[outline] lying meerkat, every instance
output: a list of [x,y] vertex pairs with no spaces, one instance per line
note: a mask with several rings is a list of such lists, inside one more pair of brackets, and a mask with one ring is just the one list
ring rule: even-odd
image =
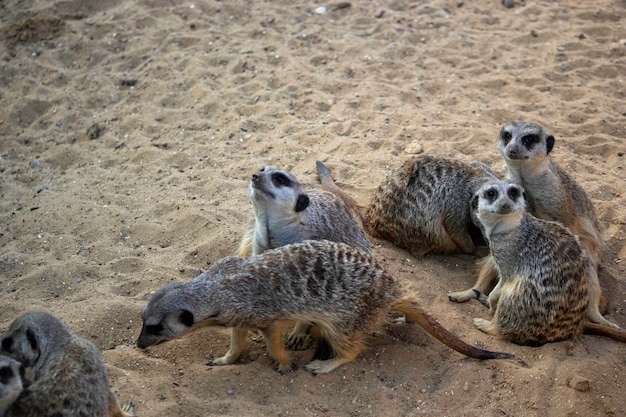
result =
[[523,188],[508,179],[484,184],[475,195],[471,202],[488,240],[493,264],[498,275],[498,283],[488,296],[488,303],[493,315],[493,320],[474,319],[475,326],[482,331],[521,345],[539,346],[545,343],[571,339],[576,337],[583,331],[602,335],[626,342],[626,332],[609,327],[585,323],[588,305],[588,274],[592,268],[590,259],[576,236],[560,223],[538,219],[526,212]]
[[417,257],[422,257],[431,253],[443,253],[458,252],[471,254],[475,253],[477,245],[484,244],[479,228],[473,223],[469,206],[471,197],[482,183],[499,178],[489,167],[479,162],[465,162],[450,158],[427,155],[405,161],[400,167],[393,170],[377,190],[364,214],[364,223],[366,230],[371,236],[387,240],[397,246],[407,250]]
[[17,398],[23,389],[24,366],[17,361],[4,355],[0,355],[0,417],[4,417],[9,408]]
[[[367,252],[372,252],[370,244],[359,222],[353,215],[349,200],[344,200],[341,194],[319,189],[305,190],[295,176],[286,171],[266,167],[253,175],[248,190],[248,194],[252,203],[255,215],[255,224],[246,233],[239,247],[238,255],[244,257],[260,254],[266,250],[305,240],[328,240],[345,243]],[[326,167],[319,161],[317,170],[324,169],[320,176],[323,185],[329,186],[334,183]]]
[[[588,317],[593,322],[617,328],[620,327],[605,319],[600,312],[601,290],[598,275],[599,257],[604,245],[602,234],[603,229],[597,216],[593,203],[582,187],[553,161],[550,156],[555,141],[554,137],[539,125],[515,120],[501,130],[498,143],[498,148],[506,161],[506,177],[525,188],[528,211],[540,219],[558,221],[567,227],[578,236],[592,263],[592,269],[588,275],[589,295]],[[482,293],[496,277],[492,259],[486,258],[477,285],[474,289],[456,293],[449,296],[452,301],[462,302],[477,297],[484,302],[485,298]]]
[[16,360],[32,371],[32,383],[24,388],[22,392],[7,410],[5,417],[77,416],[108,417],[125,417],[134,416],[134,407],[131,402],[122,409],[110,388],[106,370],[99,351],[95,345],[73,333],[70,328],[50,314],[42,312],[29,312],[15,319],[6,333],[2,335],[1,346],[1,353]]
[[[255,215],[255,223],[245,235],[240,245],[238,256],[245,257],[260,254],[266,250],[306,240],[328,240],[345,243],[371,254],[372,249],[359,221],[356,203],[336,186],[328,169],[322,162],[318,161],[316,165],[320,181],[325,190],[315,189],[306,191],[295,177],[287,171],[266,167],[253,175],[248,190],[248,194],[252,203]],[[298,322],[287,338],[287,347],[296,350],[308,348],[312,342],[309,324]]]
[[401,292],[394,280],[369,254],[342,243],[310,240],[272,250],[251,258],[229,257],[219,260],[205,272],[189,282],[168,285],[156,292],[142,313],[143,327],[136,346],[143,348],[177,338],[200,327],[209,326],[221,326],[232,327],[230,348],[225,355],[210,362],[210,366],[232,364],[240,357],[248,329],[259,329],[264,336],[270,355],[279,364],[277,369],[280,373],[292,370],[292,361],[283,348],[281,335],[283,327],[294,322],[310,322],[316,335],[325,340],[334,356],[327,360],[315,360],[306,365],[305,369],[316,374],[330,372],[339,366],[352,360],[363,350],[366,336],[376,330],[389,310],[404,313],[408,322],[416,322],[444,344],[468,356],[481,359],[515,358],[513,354],[487,351],[470,346],[448,331],[424,311],[414,299],[401,297]]

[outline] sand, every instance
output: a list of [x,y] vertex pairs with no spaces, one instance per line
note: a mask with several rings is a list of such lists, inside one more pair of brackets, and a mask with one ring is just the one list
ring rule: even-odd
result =
[[139,416],[494,416],[623,415],[626,411],[626,346],[594,335],[532,349],[503,342],[474,329],[471,318],[490,316],[479,302],[456,304],[447,301],[446,292],[469,288],[477,277],[476,257],[464,255],[432,256],[420,261],[387,242],[374,240],[376,255],[397,279],[410,286],[425,308],[456,334],[473,345],[516,353],[531,364],[527,369],[511,361],[480,362],[452,351],[415,326],[391,326],[372,336],[370,350],[330,375],[313,376],[302,369],[312,351],[294,352],[297,370],[284,376],[275,372],[260,335],[251,336],[237,365],[210,368],[204,362],[227,352],[229,330],[208,328],[143,352],[134,346],[141,327],[140,313],[152,292],[168,283],[188,280],[218,259],[233,254],[253,215],[246,191],[251,174],[266,164],[289,170],[308,187],[316,187],[314,161],[324,160],[340,186],[365,205],[389,171],[413,154],[426,153],[483,161],[501,173],[502,162],[495,145],[501,126],[518,118],[544,125],[557,138],[552,157],[588,191],[605,226],[607,273],[600,280],[611,306],[606,317],[626,328],[626,194],[625,190],[626,114],[626,9],[623,1],[517,1],[512,9],[496,1],[426,1],[318,2],[114,0],[5,0],[0,3],[0,217],[0,331],[19,314],[33,309],[50,311],[102,350],[113,388],[121,400],[135,402]]

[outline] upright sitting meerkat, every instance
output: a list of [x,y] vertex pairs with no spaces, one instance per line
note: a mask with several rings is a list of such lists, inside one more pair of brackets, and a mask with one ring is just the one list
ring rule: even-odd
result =
[[444,328],[411,298],[401,298],[400,290],[394,280],[369,254],[342,243],[310,240],[268,251],[251,258],[229,257],[219,260],[206,271],[189,282],[171,284],[157,291],[142,312],[143,326],[136,346],[143,348],[177,338],[200,327],[209,326],[232,326],[231,347],[225,355],[210,362],[210,366],[233,364],[241,355],[248,329],[259,329],[264,336],[270,355],[279,364],[277,369],[280,373],[292,370],[292,360],[285,354],[281,336],[283,327],[294,322],[310,322],[316,335],[325,340],[334,356],[326,360],[315,360],[306,365],[305,369],[316,374],[330,372],[339,366],[352,360],[363,350],[365,337],[377,328],[390,310],[404,313],[408,322],[416,322],[446,345],[466,355],[479,359],[513,358],[512,354],[486,351],[476,348],[463,342]]
[[[248,194],[252,203],[255,215],[255,222],[245,235],[240,245],[238,255],[244,257],[260,254],[266,250],[305,240],[328,240],[345,243],[367,252],[372,252],[370,244],[358,220],[352,215],[355,211],[351,206],[351,201],[344,199],[342,194],[319,189],[305,190],[295,176],[286,171],[266,167],[253,175],[248,190]],[[318,162],[317,166],[322,184],[330,188],[335,184],[324,164]]]
[[576,236],[558,222],[541,220],[527,213],[525,209],[524,189],[508,179],[484,184],[478,191],[471,202],[488,240],[494,266],[499,278],[498,283],[489,296],[488,302],[493,315],[493,320],[474,319],[475,326],[482,331],[521,345],[539,346],[545,343],[570,339],[576,337],[583,331],[600,334],[626,342],[626,332],[609,327],[585,323],[588,304],[588,278],[590,259]]
[[23,386],[24,368],[22,364],[15,360],[4,355],[0,355],[0,417],[5,417],[7,410],[23,390]]
[[25,367],[32,370],[32,383],[25,387],[6,412],[6,417],[76,416],[105,417],[123,417],[134,416],[134,406],[130,403],[122,409],[110,388],[105,367],[98,349],[94,344],[77,336],[63,323],[52,315],[42,312],[29,312],[15,319],[1,340],[1,353],[18,361]]
[[430,253],[442,253],[457,252],[473,254],[478,243],[484,243],[479,228],[472,222],[469,204],[473,194],[484,182],[499,178],[490,168],[479,162],[467,162],[439,156],[424,155],[404,162],[401,166],[393,170],[377,190],[364,214],[364,222],[366,230],[371,236],[387,240],[400,247],[409,250],[414,256],[422,257]]
[[515,121],[502,128],[499,136],[498,147],[506,162],[506,177],[525,188],[528,211],[540,219],[558,221],[567,227],[579,238],[591,261],[592,271],[589,275],[589,305],[588,312],[590,321],[618,328],[618,326],[605,319],[600,312],[601,289],[597,274],[600,255],[605,245],[602,235],[603,228],[598,218],[592,201],[583,188],[551,159],[550,154],[555,142],[555,137],[537,124],[520,121]]

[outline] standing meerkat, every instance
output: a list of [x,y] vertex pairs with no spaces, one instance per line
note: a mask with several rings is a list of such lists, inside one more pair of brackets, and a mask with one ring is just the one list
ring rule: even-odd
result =
[[600,334],[626,342],[626,332],[601,325],[594,325],[585,322],[588,304],[588,278],[590,259],[575,235],[558,222],[541,220],[527,213],[525,209],[524,189],[508,179],[484,184],[473,198],[471,202],[488,240],[494,266],[499,278],[498,283],[489,296],[488,303],[493,315],[493,320],[474,319],[475,326],[482,331],[521,345],[539,346],[548,343],[575,338],[583,331]]
[[371,236],[387,240],[397,246],[407,250],[417,257],[422,257],[430,253],[442,253],[457,252],[473,254],[478,243],[484,244],[479,228],[472,221],[469,203],[472,196],[484,182],[498,179],[497,175],[487,166],[479,162],[467,162],[439,156],[424,155],[404,162],[401,166],[393,170],[377,190],[364,214],[364,222],[366,230]]
[[22,363],[27,369],[32,370],[32,383],[25,387],[19,396],[7,410],[6,417],[30,417],[53,416],[131,417],[135,415],[132,403],[127,405],[122,409],[110,388],[106,370],[99,351],[94,344],[75,335],[69,327],[50,314],[42,312],[29,312],[17,318],[3,336],[1,341],[2,353]]
[[219,260],[205,272],[187,283],[170,284],[156,292],[142,313],[143,327],[136,346],[143,348],[174,339],[203,326],[232,326],[230,349],[225,355],[210,362],[210,366],[233,364],[241,355],[248,329],[259,329],[264,336],[270,355],[278,364],[277,371],[282,372],[293,370],[292,361],[283,348],[281,335],[283,327],[294,322],[310,322],[316,335],[325,340],[334,356],[326,360],[314,360],[304,367],[314,374],[327,373],[352,360],[362,351],[367,335],[376,330],[390,310],[404,313],[408,322],[416,322],[444,344],[468,356],[481,359],[514,358],[512,354],[488,351],[468,345],[444,328],[411,298],[401,298],[401,292],[394,280],[369,254],[342,243],[309,240],[275,249],[251,258],[229,257]]
[[322,185],[332,190],[330,191],[317,189],[305,190],[295,176],[286,171],[269,167],[265,167],[253,175],[247,192],[252,203],[255,215],[255,224],[246,233],[239,247],[238,255],[244,257],[260,254],[266,250],[305,240],[320,240],[324,239],[348,244],[358,249],[368,252],[372,251],[370,244],[358,220],[354,216],[353,200],[347,199],[335,185],[336,192],[332,192],[333,180],[324,164],[318,161],[317,166]]
[[11,405],[17,398],[23,389],[24,366],[17,361],[9,357],[0,354],[0,417],[5,417],[7,411]]
[[589,275],[589,319],[593,322],[618,328],[618,326],[605,319],[600,312],[601,289],[598,277],[599,258],[604,247],[603,228],[598,218],[592,201],[583,188],[551,159],[550,154],[555,142],[555,137],[537,124],[520,121],[515,121],[503,127],[499,135],[498,148],[505,160],[507,178],[520,185],[525,189],[528,209],[533,215],[541,219],[558,221],[571,230],[580,240],[590,259],[593,271]]

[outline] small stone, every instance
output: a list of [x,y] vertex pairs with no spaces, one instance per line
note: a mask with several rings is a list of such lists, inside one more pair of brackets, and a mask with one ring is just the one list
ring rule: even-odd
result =
[[570,387],[578,391],[582,392],[586,392],[590,390],[590,381],[584,378],[577,375],[572,377],[568,384],[569,386]]
[[88,138],[92,140],[98,139],[102,134],[104,131],[104,127],[98,123],[94,123],[88,127],[86,133]]
[[40,168],[41,166],[41,164],[39,160],[40,159],[36,159],[32,161],[30,165],[32,169],[33,168]]
[[228,389],[227,392],[228,395],[234,395],[235,391],[232,389]]
[[502,0],[502,5],[507,8],[513,8],[515,5],[514,0]]
[[112,341],[109,344],[109,349],[111,350],[115,349],[116,345],[116,343]]
[[624,152],[621,151],[616,154],[620,157],[623,157],[624,156]]
[[409,154],[419,154],[423,152],[423,148],[422,145],[416,142],[412,142],[405,147],[404,151]]

